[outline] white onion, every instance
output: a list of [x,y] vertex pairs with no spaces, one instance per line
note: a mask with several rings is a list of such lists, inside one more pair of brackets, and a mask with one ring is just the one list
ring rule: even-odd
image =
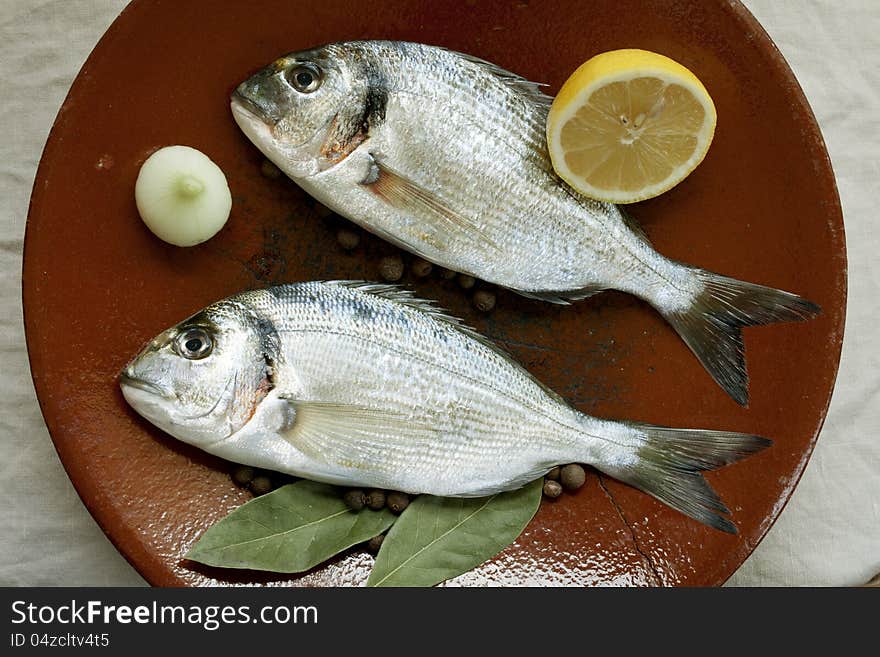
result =
[[211,159],[201,152],[190,147],[177,145],[162,148],[151,155],[141,167],[135,186],[135,199],[140,216],[149,229],[160,239],[178,246],[192,246],[210,239],[222,228],[228,219],[232,204],[231,195],[224,173]]

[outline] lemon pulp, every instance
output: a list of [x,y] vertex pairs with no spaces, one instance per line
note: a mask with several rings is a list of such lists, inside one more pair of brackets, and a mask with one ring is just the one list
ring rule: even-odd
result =
[[662,55],[641,50],[617,50],[598,55],[579,67],[562,87],[549,112],[547,130],[549,152],[556,172],[577,191],[596,199],[617,203],[629,203],[653,197],[669,189],[685,178],[704,158],[714,134],[716,114],[712,100],[702,83],[687,68]]

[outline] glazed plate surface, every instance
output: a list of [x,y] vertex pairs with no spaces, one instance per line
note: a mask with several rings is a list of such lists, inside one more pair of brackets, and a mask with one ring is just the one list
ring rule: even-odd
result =
[[[434,299],[507,349],[534,374],[586,413],[673,426],[715,428],[757,433],[775,439],[771,450],[707,476],[731,509],[740,533],[735,537],[705,528],[625,485],[592,472],[579,492],[545,503],[519,540],[496,558],[453,582],[468,585],[719,585],[742,563],[779,514],[806,466],[826,414],[839,362],[846,300],[846,261],[842,215],[829,159],[811,111],[792,73],[765,32],[739,3],[725,1],[577,0],[548,2],[386,1],[361,11],[348,1],[210,1],[135,0],[114,23],[89,57],[61,109],[39,165],[27,226],[23,280],[25,320],[33,377],[46,422],[65,467],[87,507],[117,547],[150,583],[160,585],[263,583],[278,585],[357,585],[365,582],[373,558],[356,549],[299,577],[209,569],[182,559],[203,531],[250,497],[230,481],[228,464],[173,440],[135,415],[120,396],[115,375],[145,341],[209,303],[244,289],[312,279],[378,279],[378,260],[396,249],[369,234],[351,254],[340,249],[334,235],[344,220],[325,217],[293,183],[261,176],[262,156],[237,129],[227,106],[234,85],[281,54],[333,41],[372,38],[420,41],[471,53],[541,83],[554,93],[579,63],[604,50],[635,47],[664,53],[693,70],[711,93],[719,112],[716,137],[706,159],[686,181],[662,197],[630,207],[661,254],[730,276],[793,291],[823,306],[817,320],[745,330],[752,403],[741,409],[716,386],[669,326],[648,306],[623,294],[605,293],[566,308],[543,304],[501,290],[495,312],[481,316],[454,281],[405,279],[423,296]],[[137,215],[132,189],[141,163],[158,146],[183,143],[204,151],[225,171],[233,194],[233,213],[222,233],[191,250],[171,247],[150,234]]]

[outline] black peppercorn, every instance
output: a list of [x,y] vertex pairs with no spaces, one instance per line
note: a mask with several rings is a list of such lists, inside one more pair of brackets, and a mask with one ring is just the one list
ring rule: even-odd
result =
[[545,480],[543,487],[543,494],[549,498],[554,499],[558,497],[562,494],[563,490],[562,486],[559,482],[552,480]]
[[250,489],[254,495],[259,496],[263,495],[271,491],[273,488],[272,482],[269,476],[262,474],[254,477],[250,482]]
[[236,485],[243,487],[246,486],[251,482],[255,475],[254,468],[242,465],[236,467],[231,474],[231,477]]
[[277,179],[281,177],[282,173],[278,167],[268,160],[263,160],[261,167],[261,172],[263,176],[269,179]]
[[349,251],[353,250],[359,245],[360,239],[360,235],[355,231],[349,228],[341,228],[337,233],[337,241],[344,250]]
[[560,483],[566,490],[571,491],[577,490],[585,483],[586,475],[584,468],[578,464],[570,464],[562,467],[560,473]]
[[411,263],[410,267],[414,276],[421,278],[428,276],[431,272],[433,268],[432,263],[420,258],[416,258]]
[[344,501],[349,508],[355,511],[358,511],[364,508],[366,501],[364,492],[359,489],[353,489],[346,492],[343,497]]
[[384,540],[385,536],[384,534],[380,534],[368,540],[366,546],[368,551],[374,554],[378,553]]
[[398,514],[402,513],[406,509],[410,502],[410,499],[408,495],[404,493],[395,491],[388,494],[386,498],[386,503],[388,507],[393,513]]
[[371,509],[376,510],[380,510],[385,507],[386,501],[386,496],[384,491],[380,489],[372,489],[367,492],[365,503]]
[[402,278],[404,271],[404,264],[402,259],[399,255],[383,257],[379,266],[379,273],[382,279],[388,282],[394,282],[398,281]]
[[490,312],[496,306],[496,297],[495,293],[488,290],[479,290],[474,293],[472,301],[475,308],[481,312]]
[[457,279],[460,287],[466,290],[473,288],[477,280],[472,276],[465,274],[459,274]]

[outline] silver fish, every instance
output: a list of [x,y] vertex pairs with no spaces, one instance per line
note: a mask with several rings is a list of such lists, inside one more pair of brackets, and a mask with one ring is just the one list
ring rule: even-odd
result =
[[523,295],[564,305],[606,289],[623,290],[648,302],[667,319],[721,387],[743,406],[748,401],[748,380],[740,327],[810,318],[820,307],[793,294],[721,276],[665,258],[654,250],[642,232],[620,207],[591,200],[576,193],[554,173],[546,148],[546,116],[552,99],[541,92],[539,86],[481,59],[435,47],[403,42],[366,41],[340,43],[284,56],[240,85],[232,96],[233,117],[250,140],[285,173],[320,202],[385,239],[436,264],[515,290]]
[[727,510],[699,472],[732,463],[771,444],[769,440],[751,435],[721,431],[676,429],[593,418],[572,408],[498,348],[433,305],[396,286],[341,281],[292,284],[239,294],[214,304],[153,339],[120,374],[121,391],[130,405],[147,420],[179,439],[225,459],[339,485],[373,487],[444,496],[481,496],[518,488],[562,463],[583,462],[638,488],[699,521],[728,532],[736,532]]

